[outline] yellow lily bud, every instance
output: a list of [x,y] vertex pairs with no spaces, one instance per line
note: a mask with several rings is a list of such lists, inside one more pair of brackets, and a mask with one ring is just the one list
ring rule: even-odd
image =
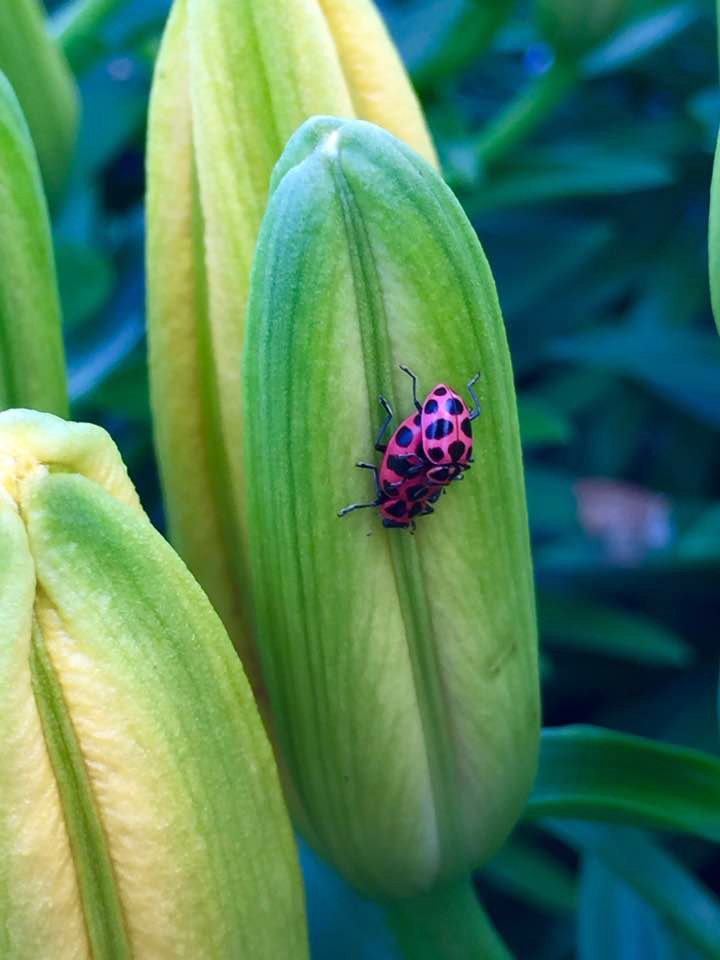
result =
[[148,303],[151,393],[158,455],[172,541],[209,594],[234,639],[253,681],[258,677],[248,636],[247,579],[240,367],[244,336],[244,313],[255,242],[266,203],[271,172],[290,136],[309,115],[327,113],[368,118],[401,136],[434,163],[435,157],[417,101],[371,0],[176,0],[165,33],[155,72],[150,113],[148,159]]
[[0,955],[6,960],[200,960],[306,958],[302,895],[294,847],[271,752],[240,664],[216,614],[189,572],[144,516],[117,449],[102,429],[25,410],[0,413]]
[[61,332],[61,316],[48,214],[35,152],[21,109],[6,78],[0,72],[0,410],[15,406],[24,406],[66,416],[68,406],[64,355]]
[[[319,848],[358,888],[380,898],[414,897],[457,882],[496,851],[522,811],[535,773],[539,736],[539,703],[533,582],[513,376],[493,280],[476,235],[450,190],[422,159],[386,132],[364,122],[316,117],[293,137],[273,175],[273,191],[258,242],[248,309],[248,331],[244,362],[249,546],[259,646],[280,749],[292,781],[298,820]],[[434,500],[434,515],[418,517],[416,536],[407,529],[384,529],[378,509],[358,510],[339,520],[338,510],[353,501],[391,502],[394,496],[353,464],[377,458],[374,447],[384,415],[377,398],[385,396],[396,413],[391,429],[416,413],[410,381],[400,363],[413,370],[422,386],[418,400],[440,383],[460,392],[478,371],[482,412],[472,424],[475,462],[466,477]],[[425,494],[408,487],[402,511],[390,513],[408,527],[415,513],[407,507],[428,494],[433,449],[421,452],[413,439],[412,477]],[[412,431],[407,425],[396,449],[408,448]],[[417,423],[424,438],[447,435]]]
[[65,183],[74,147],[78,123],[79,107],[77,90],[67,63],[62,53],[46,31],[44,12],[39,0],[4,0],[0,5],[0,70],[6,74],[16,93],[28,123],[37,152],[47,192],[51,198],[57,197]]

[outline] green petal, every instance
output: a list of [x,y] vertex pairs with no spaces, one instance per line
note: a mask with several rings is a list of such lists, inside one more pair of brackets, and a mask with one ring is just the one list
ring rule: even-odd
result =
[[[385,895],[409,895],[460,875],[489,856],[504,838],[524,804],[535,769],[539,721],[534,603],[524,491],[512,372],[493,280],[476,236],[451,192],[419,156],[373,125],[322,118],[307,123],[290,143],[274,174],[271,202],[262,229],[253,273],[244,368],[247,436],[249,541],[262,657],[278,731],[298,792],[322,846],[358,886]],[[415,370],[425,391],[441,381],[460,389],[480,369],[484,411],[475,428],[475,466],[437,505],[436,515],[419,522],[417,536],[382,528],[375,512],[361,510],[340,521],[336,512],[347,503],[374,498],[371,477],[354,469],[355,460],[373,458],[373,444],[382,416],[377,397],[383,392],[403,418],[412,407],[408,379],[397,367],[402,362]]]
[[291,134],[313,114],[362,115],[401,135],[434,162],[434,151],[416,99],[397,54],[370,0],[248,0],[176,0],[166,29],[154,79],[148,146],[148,309],[152,400],[158,455],[172,541],[207,591],[229,630],[257,690],[259,683],[249,629],[248,562],[245,530],[242,392],[240,377],[249,276],[272,170]]
[[710,199],[709,230],[709,270],[710,288],[712,308],[718,332],[720,332],[720,137],[716,149],[713,171]]
[[0,70],[6,74],[16,92],[29,126],[37,151],[46,188],[51,199],[58,196],[66,180],[73,150],[78,122],[79,108],[77,91],[66,60],[46,31],[44,10],[38,0],[13,0],[0,4]]
[[88,955],[86,932],[74,865],[53,770],[44,744],[43,731],[33,695],[29,663],[35,590],[34,567],[25,530],[15,505],[0,484],[0,729],[2,733],[0,740],[0,955],[11,960],[33,960],[38,957],[82,957]]
[[[12,89],[4,76],[0,72],[0,408],[26,406],[66,416],[68,404],[61,327],[61,318],[48,214],[35,153],[25,121]],[[0,37],[3,31],[3,14],[0,10]],[[2,9],[9,9],[14,4],[3,4]]]
[[[12,536],[7,550],[14,580],[6,590],[0,581],[0,615],[6,647],[0,659],[0,712],[20,728],[15,736],[0,740],[2,776],[14,777],[0,799],[0,845],[4,875],[0,873],[0,930],[9,929],[11,959],[91,957],[102,960],[155,958],[306,957],[302,896],[294,845],[270,749],[240,664],[217,616],[181,561],[142,514],[116,449],[102,430],[15,410],[0,416],[0,552],[6,527]],[[59,875],[62,884],[39,897],[36,873]],[[25,815],[34,860],[31,864],[14,824]],[[65,904],[70,921],[65,927],[55,904]],[[34,760],[31,772],[23,758],[29,753]]]

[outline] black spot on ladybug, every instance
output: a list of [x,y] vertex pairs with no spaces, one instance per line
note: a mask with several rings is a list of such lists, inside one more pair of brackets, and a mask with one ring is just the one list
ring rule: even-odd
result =
[[467,417],[461,422],[461,429],[464,434],[468,437],[472,437],[472,427],[470,419]]
[[440,461],[444,456],[444,452],[440,447],[430,448],[427,452],[430,459],[436,462]]
[[429,399],[425,404],[424,409],[424,413],[430,415],[435,413],[438,409],[438,405],[437,401],[433,399]]
[[397,502],[386,508],[387,513],[391,514],[394,517],[401,517],[405,516],[407,512],[405,502],[399,499]]
[[406,476],[413,464],[408,456],[390,455],[387,461],[387,465],[392,472],[402,477]]
[[449,452],[452,460],[455,461],[459,460],[465,452],[466,448],[465,444],[461,441],[454,441],[449,446]]
[[414,418],[413,422],[415,426],[419,426],[421,422],[421,418],[420,414],[417,414]]
[[433,391],[435,395],[439,396],[443,396],[447,393],[447,389],[443,386],[439,386]]
[[409,512],[409,515],[411,518],[417,516],[423,509],[423,503],[414,503]]
[[424,458],[424,451],[423,444],[422,440],[419,440],[416,446],[415,451],[416,455],[421,458]]
[[402,426],[398,431],[395,438],[397,443],[400,447],[407,448],[413,440],[413,431],[406,426]]
[[463,405],[461,401],[456,397],[450,397],[446,402],[445,407],[448,413],[452,415],[456,415],[461,413],[463,409]]
[[419,483],[409,488],[407,492],[408,499],[415,501],[422,499],[428,494],[428,487]]
[[444,418],[440,418],[429,424],[425,431],[425,436],[429,439],[433,440],[437,439],[441,439],[447,436],[452,432],[453,428],[452,422]]

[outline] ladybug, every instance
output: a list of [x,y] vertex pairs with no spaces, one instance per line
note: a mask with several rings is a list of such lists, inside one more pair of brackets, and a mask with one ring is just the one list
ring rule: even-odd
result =
[[434,512],[433,505],[444,491],[442,486],[429,484],[423,474],[404,478],[398,483],[382,482],[382,469],[373,464],[359,461],[358,467],[371,470],[375,476],[376,499],[367,503],[352,504],[340,510],[338,516],[342,517],[357,509],[378,506],[385,528],[415,528],[415,517],[430,515]]
[[442,491],[440,486],[427,484],[425,476],[428,464],[423,451],[421,428],[421,415],[417,410],[400,423],[387,443],[382,442],[394,415],[387,400],[381,395],[379,401],[386,415],[375,442],[375,449],[383,455],[381,467],[363,462],[358,462],[357,467],[372,470],[375,477],[376,499],[368,503],[352,504],[338,512],[341,517],[354,510],[369,507],[379,507],[384,526],[395,528],[414,528],[416,517],[433,513],[432,503],[436,502]]
[[[356,509],[379,506],[385,527],[415,528],[415,517],[433,513],[433,505],[449,483],[462,476],[462,471],[469,468],[472,449],[470,421],[479,415],[480,405],[473,388],[479,374],[470,381],[468,389],[474,403],[473,412],[469,412],[460,398],[441,383],[432,391],[440,398],[446,395],[456,399],[457,403],[445,405],[448,415],[457,418],[450,426],[457,432],[470,431],[468,443],[450,448],[453,440],[448,431],[445,436],[447,450],[443,450],[443,458],[428,459],[426,434],[433,421],[432,394],[427,396],[424,407],[417,401],[417,377],[406,367],[401,365],[401,369],[412,379],[414,411],[398,425],[387,444],[383,440],[393,417],[392,409],[384,396],[379,398],[386,415],[375,442],[375,449],[384,455],[380,468],[361,461],[356,466],[374,471],[377,499],[368,503],[350,505],[339,512],[341,517]],[[430,434],[446,430],[445,425],[430,430]],[[430,404],[427,416],[424,408]],[[445,419],[440,415],[436,420]]]
[[474,387],[481,374],[477,373],[468,383],[467,389],[473,401],[473,408],[469,411],[461,397],[445,384],[436,385],[420,406],[417,397],[417,378],[407,367],[400,367],[411,378],[413,386],[413,400],[420,417],[420,428],[422,436],[423,454],[429,464],[427,475],[430,481],[446,485],[462,476],[463,471],[469,469],[472,461],[472,421],[478,417],[481,411],[480,402]]

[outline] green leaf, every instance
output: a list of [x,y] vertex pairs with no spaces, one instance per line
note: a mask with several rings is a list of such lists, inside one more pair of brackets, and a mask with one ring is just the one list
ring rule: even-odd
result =
[[91,248],[68,243],[62,243],[57,245],[57,266],[60,295],[63,311],[64,325],[66,332],[73,332],[88,321],[92,320],[107,301],[112,290],[115,277],[111,261],[101,253]]
[[638,380],[676,407],[713,426],[720,424],[720,343],[712,333],[661,325],[653,322],[637,322],[618,327],[604,327],[553,343],[548,350],[549,357],[565,360],[591,368],[608,370]]
[[619,31],[604,45],[591,53],[584,61],[586,72],[591,75],[606,73],[623,68],[654,51],[677,36],[697,20],[702,11],[696,3],[688,2],[672,4],[661,10],[652,12],[630,23]]
[[510,839],[484,869],[482,875],[495,887],[502,892],[521,899],[541,909],[556,912],[572,911],[575,907],[577,898],[577,885],[571,869],[557,857],[537,843],[515,834]]
[[581,872],[578,924],[578,960],[637,960],[642,957],[657,960],[697,960],[698,954],[671,934],[654,909],[629,885],[610,870],[599,857],[590,854],[583,857]]
[[[667,925],[709,960],[720,960],[720,903],[679,860],[645,837],[643,833],[631,829],[572,823],[556,823],[551,821],[546,825],[552,834],[579,850],[597,857],[603,864],[630,886],[653,907]],[[642,953],[633,956],[655,958],[656,954]],[[606,953],[604,957],[617,957],[616,953]]]
[[601,142],[591,143],[574,141],[524,149],[509,161],[500,173],[477,191],[471,201],[471,211],[475,215],[496,209],[571,197],[602,196],[654,189],[671,183],[674,179],[673,169],[666,159],[641,149],[617,147]]
[[705,510],[683,535],[677,544],[674,552],[683,559],[690,561],[705,562],[710,561],[720,562],[720,504],[714,504]]
[[539,446],[555,444],[565,444],[570,440],[572,433],[572,426],[569,420],[555,407],[538,394],[521,394],[518,398],[518,412],[523,446]]
[[568,726],[543,730],[539,773],[524,815],[529,819],[547,816],[601,820],[686,832],[720,843],[720,760],[699,751],[667,745],[652,740],[589,726]]
[[640,662],[671,666],[685,666],[693,660],[694,650],[672,631],[648,617],[589,600],[568,599],[545,593],[540,595],[539,609],[540,623],[545,640],[561,647],[602,654]]
[[577,519],[577,504],[572,485],[575,477],[566,471],[538,466],[529,466],[525,473],[529,516],[533,532],[542,534],[579,529]]

